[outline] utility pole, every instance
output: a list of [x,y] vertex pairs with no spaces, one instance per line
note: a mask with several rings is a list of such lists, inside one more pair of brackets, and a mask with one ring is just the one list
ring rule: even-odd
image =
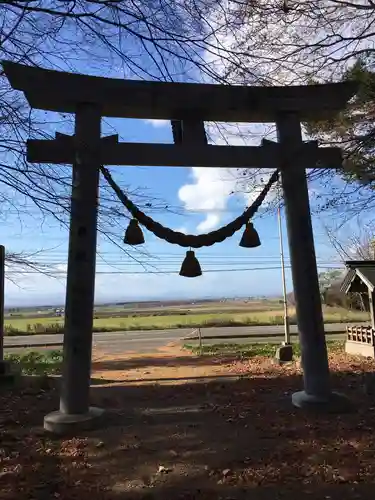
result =
[[278,191],[279,195],[277,213],[278,224],[279,242],[280,249],[281,271],[283,294],[284,327],[284,340],[281,345],[276,351],[275,359],[278,364],[293,361],[293,347],[290,340],[290,328],[288,312],[287,296],[285,272],[285,263],[284,254],[283,237],[281,215],[281,208],[280,208],[282,197],[279,183]]
[[287,293],[286,287],[285,268],[284,252],[283,243],[283,234],[282,229],[281,212],[280,205],[279,203],[277,214],[278,212],[278,220],[279,238],[280,248],[281,270],[282,276],[283,298],[284,320],[284,345],[290,344],[290,329],[288,312]]

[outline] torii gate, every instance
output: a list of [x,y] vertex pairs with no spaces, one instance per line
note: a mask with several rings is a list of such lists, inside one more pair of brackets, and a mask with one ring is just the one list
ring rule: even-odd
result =
[[[89,405],[96,252],[96,237],[99,170],[101,165],[174,166],[237,167],[280,168],[286,212],[289,244],[304,376],[304,390],[293,394],[292,403],[299,407],[331,407],[345,401],[344,397],[332,392],[331,388],[309,202],[306,168],[340,168],[342,164],[341,151],[336,148],[319,148],[316,142],[302,142],[301,122],[311,119],[326,119],[343,109],[356,90],[356,85],[352,83],[280,87],[228,86],[209,84],[166,83],[103,78],[48,70],[4,61],[3,68],[13,88],[22,91],[32,108],[75,114],[75,133],[73,138],[57,133],[55,140],[29,140],[27,146],[28,161],[39,163],[72,164],[73,169],[64,344],[64,354],[60,409],[46,416],[43,423],[47,430],[62,433],[77,427],[90,425],[104,411]],[[101,116],[130,118],[176,120],[182,122],[181,133],[183,141],[177,144],[120,143],[117,136],[101,137]],[[264,140],[261,146],[212,146],[203,141],[204,121],[276,123],[279,143]]]

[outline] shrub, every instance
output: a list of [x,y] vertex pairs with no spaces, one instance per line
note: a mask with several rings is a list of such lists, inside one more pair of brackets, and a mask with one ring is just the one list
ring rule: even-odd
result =
[[47,333],[59,333],[63,332],[64,328],[64,325],[59,323],[51,323],[46,325],[45,324],[44,332]]
[[16,328],[11,325],[5,325],[4,329],[4,333],[7,335],[13,336],[21,334],[20,333],[20,331]]
[[44,353],[32,351],[25,354],[10,354],[6,356],[9,361],[20,367],[22,373],[26,375],[47,375],[60,373],[62,360],[62,351],[58,351],[49,351]]
[[270,318],[270,323],[274,325],[282,325],[284,321],[284,317],[281,315],[275,315]]
[[255,326],[260,324],[260,323],[259,319],[255,318],[250,316],[251,317],[248,317],[244,320],[247,327],[248,326]]

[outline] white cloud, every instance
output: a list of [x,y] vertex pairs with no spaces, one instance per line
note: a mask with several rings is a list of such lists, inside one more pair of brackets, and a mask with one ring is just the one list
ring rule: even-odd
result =
[[[218,226],[226,210],[232,192],[241,191],[240,195],[245,205],[253,202],[259,192],[258,188],[249,190],[249,186],[241,179],[241,174],[246,172],[246,169],[192,167],[192,181],[182,186],[178,192],[178,196],[187,211],[200,212],[206,217],[197,226],[198,232],[207,232]],[[270,135],[270,127],[257,124],[224,124],[206,124],[209,142],[218,145],[222,144],[237,145],[259,145],[261,137]],[[260,184],[262,176],[266,181],[272,170],[259,172],[254,175],[255,184]]]
[[222,211],[226,207],[228,198],[234,187],[235,183],[235,179],[232,174],[228,175],[228,169],[196,167],[192,167],[193,182],[185,185],[180,188],[178,194],[179,198],[184,204],[186,210],[191,211],[208,212],[204,221],[198,225],[198,230],[203,231],[208,231],[214,228],[218,223],[220,219],[219,215],[211,212],[214,211]]
[[68,264],[66,263],[61,263],[53,266],[54,270],[60,273],[62,272],[66,272],[67,270]]
[[203,232],[207,232],[211,230],[216,227],[219,223],[220,219],[220,216],[216,214],[209,214],[205,217],[207,218],[199,224],[198,223],[197,229],[198,231]]

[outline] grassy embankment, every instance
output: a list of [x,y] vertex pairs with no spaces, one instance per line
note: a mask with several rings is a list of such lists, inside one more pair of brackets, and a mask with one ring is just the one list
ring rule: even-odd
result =
[[[227,326],[244,326],[283,325],[283,316],[281,310],[252,311],[249,307],[249,311],[237,312],[217,312],[213,313],[195,312],[178,314],[174,313],[162,316],[158,315],[126,317],[99,317],[94,320],[94,331],[117,331],[150,330],[181,328],[216,327]],[[49,333],[61,333],[63,329],[63,318],[40,317],[36,318],[8,318],[5,322],[5,335],[25,335]],[[340,308],[329,307],[324,309],[324,319],[326,323],[345,323],[369,321],[369,314],[356,311],[351,311]],[[291,324],[295,324],[295,311],[291,309],[290,314]]]
[[[186,350],[194,354],[218,356],[222,356],[233,355],[248,358],[256,356],[273,357],[275,354],[276,348],[280,346],[280,343],[262,343],[246,344],[228,343],[226,344],[221,344],[203,345],[201,350],[198,345],[186,344],[182,347]],[[344,348],[344,341],[330,340],[327,343],[327,347],[330,352],[342,351]],[[293,352],[295,357],[299,357],[301,355],[300,344],[296,342],[297,343],[293,343]]]

